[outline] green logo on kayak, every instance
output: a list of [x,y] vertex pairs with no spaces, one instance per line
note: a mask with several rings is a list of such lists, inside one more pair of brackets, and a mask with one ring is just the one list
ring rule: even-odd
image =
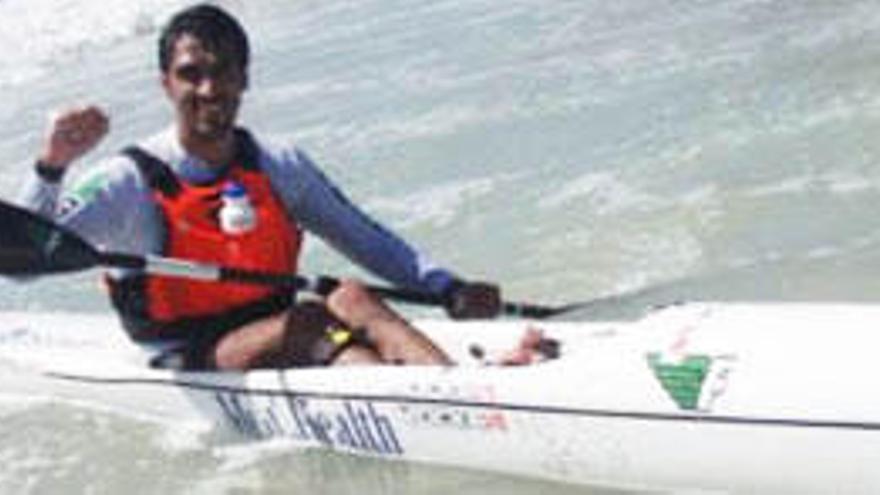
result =
[[688,410],[696,410],[699,404],[700,397],[705,379],[711,366],[712,360],[709,356],[701,355],[687,356],[682,360],[672,363],[665,363],[660,353],[652,353],[647,356],[648,363],[664,389],[681,409]]
[[676,359],[669,359],[658,352],[647,354],[647,360],[648,364],[665,391],[681,410],[710,412],[716,401],[726,393],[730,380],[730,376],[735,366],[737,359],[735,355],[724,354],[711,356],[707,355],[686,355],[682,358]]

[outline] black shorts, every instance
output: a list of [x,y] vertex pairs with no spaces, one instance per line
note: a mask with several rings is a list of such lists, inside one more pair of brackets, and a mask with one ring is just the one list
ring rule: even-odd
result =
[[288,311],[284,339],[279,349],[261,358],[254,368],[273,369],[295,367],[325,366],[331,364],[346,349],[352,346],[374,347],[362,329],[351,329],[330,314],[323,304],[314,301],[274,308],[265,307],[261,310],[241,311],[210,318],[201,318],[197,321],[187,322],[182,326],[175,326],[175,333],[183,336],[170,340],[161,339],[162,350],[151,362],[151,367],[176,368],[187,370],[215,370],[214,350],[219,341],[226,335],[247,324]]
[[[151,366],[180,368],[188,370],[211,370],[216,368],[213,358],[213,350],[219,340],[227,334],[247,324],[282,313],[291,307],[291,296],[278,294],[253,304],[235,309],[216,315],[184,319],[150,328],[140,328],[134,335],[136,341],[145,344],[159,344],[159,347],[168,349],[151,361]],[[165,366],[163,362],[182,361],[181,365]]]

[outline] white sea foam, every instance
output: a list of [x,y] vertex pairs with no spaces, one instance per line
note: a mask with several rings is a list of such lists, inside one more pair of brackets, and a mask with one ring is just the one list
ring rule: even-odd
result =
[[761,198],[777,196],[788,196],[802,194],[808,192],[827,192],[840,195],[856,194],[877,191],[880,185],[866,177],[842,172],[831,172],[815,175],[804,175],[787,178],[776,182],[764,184],[745,190],[745,196],[752,198]]
[[367,208],[378,213],[379,217],[400,219],[394,223],[403,229],[422,223],[428,223],[437,228],[446,226],[454,220],[463,206],[491,193],[494,189],[499,178],[479,178],[439,185],[396,197],[383,196],[374,198],[366,204]]
[[[52,399],[48,396],[36,394],[17,394],[4,392],[0,394],[0,418],[25,411],[31,408],[45,404]],[[5,377],[2,373],[2,364],[0,364],[0,375]]]
[[183,5],[194,2],[187,0],[104,0],[98,2],[84,2],[80,0],[0,0],[0,87],[23,84],[51,70],[57,63],[70,61],[72,57],[79,57],[84,50],[97,49],[130,38],[154,33],[169,14]]
[[605,215],[635,208],[647,208],[655,206],[661,201],[657,198],[642,191],[616,177],[611,172],[590,172],[568,182],[558,191],[537,203],[540,208],[551,209],[572,205],[577,203],[579,208],[586,208],[598,215]]

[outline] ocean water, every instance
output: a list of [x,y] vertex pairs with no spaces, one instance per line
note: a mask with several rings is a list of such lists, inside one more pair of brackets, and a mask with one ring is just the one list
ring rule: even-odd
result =
[[[873,1],[650,0],[441,0],[425,2],[394,0],[253,0],[220,2],[239,15],[254,39],[252,86],[246,97],[242,120],[258,132],[299,143],[364,208],[443,263],[470,277],[497,281],[510,299],[555,303],[603,300],[576,318],[594,318],[679,300],[880,301],[880,138],[880,10]],[[324,493],[581,493],[582,489],[481,473],[357,460],[321,453],[293,454],[266,447],[207,445],[172,428],[51,402],[0,402],[0,493],[143,493],[271,493],[309,491]],[[39,147],[47,115],[55,108],[86,102],[102,105],[112,118],[112,134],[76,170],[165,125],[171,114],[158,85],[155,52],[157,30],[169,13],[192,2],[181,0],[0,0],[0,197],[14,196]],[[94,273],[15,284],[0,280],[0,309],[108,311]],[[315,240],[310,240],[304,265],[308,273],[363,274]],[[439,316],[434,311],[402,308],[415,315]]]

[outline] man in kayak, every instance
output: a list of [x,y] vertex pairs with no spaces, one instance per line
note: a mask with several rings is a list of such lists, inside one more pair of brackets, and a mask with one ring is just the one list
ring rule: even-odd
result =
[[[92,167],[69,186],[61,187],[61,180],[70,165],[96,146],[109,130],[109,119],[98,106],[64,109],[50,120],[43,148],[21,199],[28,208],[55,220],[105,249],[144,255],[152,254],[267,272],[295,273],[304,230],[315,234],[365,268],[398,285],[446,297],[448,311],[454,318],[493,317],[500,311],[499,289],[492,284],[467,282],[430,263],[424,256],[356,208],[298,147],[269,145],[236,124],[241,98],[248,85],[249,44],[245,31],[235,19],[216,6],[199,5],[175,14],[161,34],[158,47],[162,87],[175,112],[173,126]],[[293,302],[288,290],[228,282],[208,282],[129,271],[114,271],[107,276],[112,301],[131,337],[140,342],[174,343],[182,346],[185,366],[198,369],[244,370],[254,368],[359,363],[449,364],[449,358],[427,338],[355,280],[344,280],[324,299]]]

